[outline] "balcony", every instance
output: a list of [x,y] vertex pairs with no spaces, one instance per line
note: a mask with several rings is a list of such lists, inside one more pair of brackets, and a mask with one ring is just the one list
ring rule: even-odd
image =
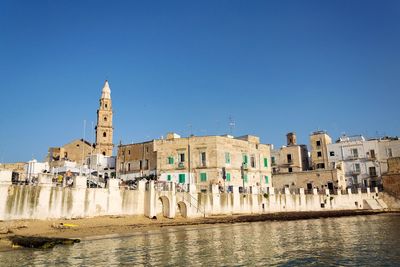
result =
[[178,169],[184,169],[185,167],[185,166],[184,162],[179,162],[178,165]]
[[361,173],[361,171],[359,170],[352,170],[348,172],[347,171],[346,176],[354,176],[362,174]]

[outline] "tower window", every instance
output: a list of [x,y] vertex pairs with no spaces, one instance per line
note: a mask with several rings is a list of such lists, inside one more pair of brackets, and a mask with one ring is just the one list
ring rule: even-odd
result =
[[103,137],[106,137],[107,136],[106,132],[103,132]]
[[107,117],[104,117],[104,121],[107,121]]
[[106,104],[105,102],[105,108],[109,107],[108,106],[107,102]]
[[106,152],[104,150],[102,154],[103,154],[104,157],[106,154]]

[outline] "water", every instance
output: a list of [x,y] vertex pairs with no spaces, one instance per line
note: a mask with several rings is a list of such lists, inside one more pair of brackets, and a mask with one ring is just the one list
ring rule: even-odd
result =
[[273,265],[296,266],[300,265],[317,266],[400,266],[400,215],[392,214],[379,215],[278,222],[267,222],[194,226],[178,227],[147,232],[127,237],[101,238],[83,241],[73,246],[60,246],[50,250],[43,250],[27,249],[0,253],[0,266],[43,266],[47,265],[70,266],[116,266],[120,265],[173,266],[258,266]]

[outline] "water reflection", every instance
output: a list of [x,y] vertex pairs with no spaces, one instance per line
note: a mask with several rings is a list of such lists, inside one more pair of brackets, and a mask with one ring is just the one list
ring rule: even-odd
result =
[[122,265],[149,266],[198,266],[233,265],[237,266],[284,265],[322,265],[327,266],[340,265],[344,266],[355,265],[361,266],[397,265],[400,261],[400,231],[399,226],[400,216],[376,215],[378,216],[364,216],[281,222],[268,222],[205,226],[197,226],[179,227],[148,232],[128,237],[121,237],[84,241],[73,246],[57,247],[52,250],[23,250],[0,253],[0,266],[43,266],[47,265],[92,266],[117,266]]

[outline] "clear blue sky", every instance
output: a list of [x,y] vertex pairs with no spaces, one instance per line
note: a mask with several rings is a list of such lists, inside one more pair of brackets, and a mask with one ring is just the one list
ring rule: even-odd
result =
[[62,145],[83,135],[83,120],[87,121],[86,138],[92,141],[91,121],[95,122],[98,101],[105,78],[110,81],[114,112],[114,143],[138,142],[159,137],[171,130],[187,136],[191,131],[198,136],[229,133],[229,116],[237,123],[233,135],[252,134],[260,136],[263,143],[271,143],[278,147],[285,143],[285,134],[289,131],[297,132],[299,142],[308,144],[309,133],[318,129],[327,130],[334,139],[342,133],[375,136],[377,131],[381,134],[400,135],[399,101],[400,97],[400,1],[200,1],[14,1],[2,0],[0,4],[0,86],[1,90],[0,121],[0,162],[26,161],[34,157],[40,160],[46,156],[48,147]]

